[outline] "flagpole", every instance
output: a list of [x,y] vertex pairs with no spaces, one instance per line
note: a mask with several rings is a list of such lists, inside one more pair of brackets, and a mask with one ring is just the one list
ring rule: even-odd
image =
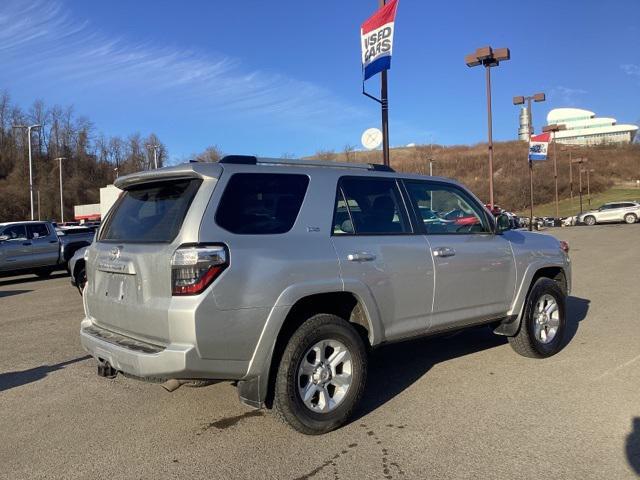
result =
[[[383,70],[381,73],[381,117],[382,123],[383,145],[383,165],[390,166],[389,138],[388,111],[388,94],[387,71]],[[385,7],[386,0],[378,0],[379,8]]]
[[531,159],[529,159],[529,166],[530,188],[530,214],[529,231],[533,231],[533,163]]

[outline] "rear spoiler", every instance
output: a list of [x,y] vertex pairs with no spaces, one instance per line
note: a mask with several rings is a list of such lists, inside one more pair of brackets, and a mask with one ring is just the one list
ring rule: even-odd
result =
[[222,172],[222,167],[215,163],[192,163],[188,164],[182,164],[177,166],[138,172],[117,178],[114,183],[115,187],[125,190],[135,185],[154,182],[176,180],[194,178],[199,179],[218,178]]

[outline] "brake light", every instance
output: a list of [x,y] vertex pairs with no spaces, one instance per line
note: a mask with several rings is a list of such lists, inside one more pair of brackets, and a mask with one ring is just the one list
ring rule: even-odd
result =
[[229,264],[228,254],[226,248],[222,246],[191,246],[187,247],[181,247],[174,252],[171,262],[172,270],[172,295],[176,296],[185,295],[197,295],[204,291],[220,274]]
[[569,253],[570,248],[568,242],[560,240],[562,241],[558,242],[560,243],[560,248],[564,253],[568,255]]

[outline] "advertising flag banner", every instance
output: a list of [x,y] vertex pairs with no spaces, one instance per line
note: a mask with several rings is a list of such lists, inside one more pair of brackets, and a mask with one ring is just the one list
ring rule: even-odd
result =
[[530,137],[529,148],[529,161],[547,160],[548,145],[550,141],[550,133],[544,133],[539,135],[533,136]]
[[368,19],[361,25],[361,36],[362,64],[365,80],[382,71],[390,68],[393,43],[394,25],[398,0],[392,0],[378,10]]

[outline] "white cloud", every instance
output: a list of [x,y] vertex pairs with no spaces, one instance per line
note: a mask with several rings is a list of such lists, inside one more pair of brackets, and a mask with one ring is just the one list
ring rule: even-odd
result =
[[550,98],[556,101],[562,102],[568,105],[572,105],[576,103],[582,95],[589,93],[585,90],[577,88],[571,88],[563,86],[556,86],[551,89],[550,95],[549,93]]
[[630,64],[624,64],[622,65],[621,66],[621,70],[628,75],[640,78],[640,65]]
[[170,96],[173,101],[190,105],[195,109],[241,113],[243,115],[267,115],[294,122],[304,121],[329,123],[361,116],[360,110],[347,105],[329,91],[313,83],[299,80],[283,75],[249,70],[238,60],[221,55],[217,56],[185,49],[134,41],[130,38],[109,38],[87,22],[79,23],[66,12],[59,3],[41,0],[34,2],[11,1],[3,0],[0,6],[0,60],[5,76],[9,74],[14,78],[52,79],[82,90],[99,87],[141,96]]

